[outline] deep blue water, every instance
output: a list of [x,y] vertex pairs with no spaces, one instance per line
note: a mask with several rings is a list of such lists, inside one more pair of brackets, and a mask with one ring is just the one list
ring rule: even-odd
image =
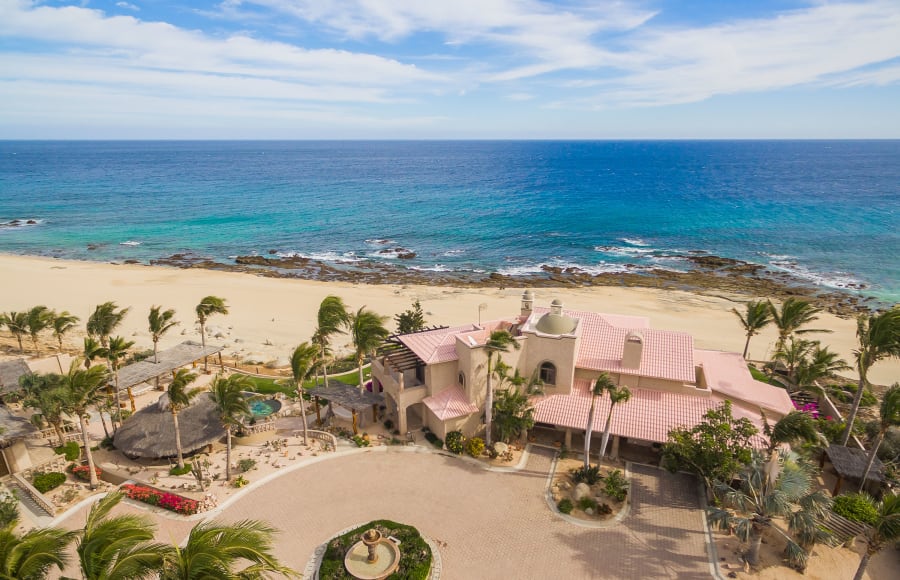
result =
[[[151,259],[189,250],[218,259],[273,250],[335,261],[373,260],[407,268],[517,273],[538,272],[542,264],[579,267],[596,272],[655,267],[688,269],[680,255],[696,250],[763,264],[829,287],[866,284],[865,293],[900,301],[900,141],[388,142],[0,142],[0,221],[36,219],[38,224],[0,228],[0,252],[98,260]],[[400,260],[381,251],[401,247],[418,253],[414,260]]]

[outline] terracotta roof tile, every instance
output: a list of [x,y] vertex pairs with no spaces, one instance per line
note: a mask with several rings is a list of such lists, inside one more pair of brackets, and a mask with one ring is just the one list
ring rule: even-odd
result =
[[794,410],[790,397],[785,389],[754,380],[747,367],[746,362],[740,354],[735,353],[697,349],[695,353],[695,359],[703,368],[708,386],[714,391],[722,394],[731,399],[738,399],[754,406],[759,406],[766,410],[773,411],[783,416]]
[[471,414],[477,412],[478,408],[468,400],[465,394],[458,385],[453,385],[445,389],[438,394],[423,399],[423,403],[436,415],[439,420],[447,420]]

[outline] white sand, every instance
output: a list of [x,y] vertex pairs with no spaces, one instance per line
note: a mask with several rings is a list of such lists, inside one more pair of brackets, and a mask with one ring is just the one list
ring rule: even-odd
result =
[[[23,310],[41,303],[59,311],[68,310],[86,320],[96,304],[110,300],[131,308],[119,333],[143,347],[152,346],[147,327],[147,313],[153,304],[176,309],[180,324],[160,341],[163,348],[187,339],[200,340],[193,309],[202,297],[212,294],[225,298],[231,312],[226,316],[214,316],[207,325],[220,328],[228,337],[208,341],[227,345],[225,354],[259,353],[265,361],[288,356],[292,348],[312,335],[318,305],[327,294],[340,295],[351,310],[366,306],[392,318],[418,298],[427,314],[427,323],[455,325],[478,321],[480,303],[486,305],[481,314],[482,321],[518,314],[522,288],[484,288],[472,289],[430,286],[369,285],[268,278],[248,274],[130,265],[118,265],[16,256],[0,255],[0,311]],[[536,288],[535,306],[548,306],[552,298],[560,298],[567,308],[649,317],[652,327],[692,333],[697,347],[742,352],[745,337],[730,308],[742,308],[739,297],[709,296],[665,290],[604,287],[575,289]],[[815,326],[834,330],[833,334],[813,335],[851,362],[855,342],[855,321],[824,313]],[[900,360],[877,363],[869,375],[874,383],[889,384],[900,378]],[[775,335],[773,327],[751,340],[750,358],[765,358],[771,353]],[[349,351],[349,340],[338,338],[336,348]],[[73,335],[66,341],[75,347],[81,339]],[[391,319],[387,327],[395,328]]]

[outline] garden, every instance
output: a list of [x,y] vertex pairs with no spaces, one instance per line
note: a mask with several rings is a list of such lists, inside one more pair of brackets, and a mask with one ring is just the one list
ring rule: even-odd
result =
[[628,493],[630,485],[626,476],[625,465],[620,461],[606,461],[602,466],[594,465],[585,468],[582,460],[561,454],[554,471],[551,486],[551,496],[554,504],[559,512],[581,520],[592,521],[612,520],[628,506]]
[[329,541],[319,569],[318,577],[322,580],[351,580],[355,578],[347,572],[344,566],[344,560],[348,550],[362,538],[363,533],[372,528],[377,529],[384,538],[393,538],[399,541],[400,553],[400,561],[398,569],[387,580],[426,580],[430,575],[432,560],[432,552],[430,547],[415,527],[402,524],[387,520],[375,520],[334,538]]

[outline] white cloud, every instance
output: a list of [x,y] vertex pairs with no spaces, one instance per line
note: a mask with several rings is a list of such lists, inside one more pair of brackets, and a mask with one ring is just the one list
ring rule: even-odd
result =
[[140,11],[140,7],[139,7],[134,4],[128,2],[120,1],[116,3],[117,8],[118,7],[134,11]]

